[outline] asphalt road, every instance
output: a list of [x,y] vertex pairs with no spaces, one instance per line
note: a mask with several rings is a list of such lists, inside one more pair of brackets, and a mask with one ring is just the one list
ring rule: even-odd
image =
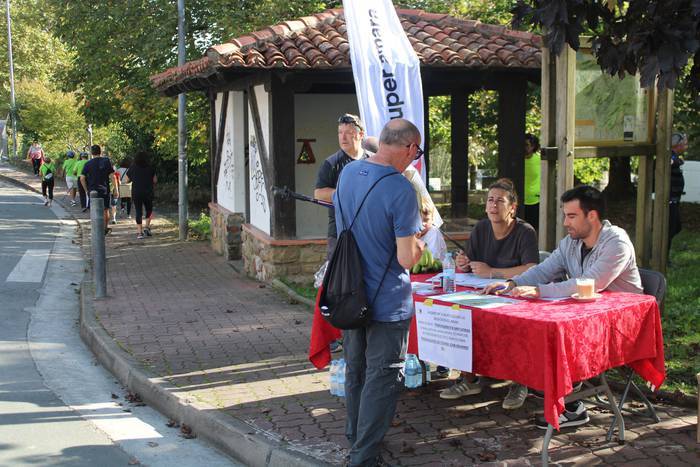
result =
[[237,465],[228,458],[199,440],[184,439],[176,428],[166,427],[167,420],[155,411],[137,402],[128,402],[125,390],[100,366],[78,336],[78,291],[85,267],[76,243],[76,224],[60,206],[45,207],[40,196],[0,180],[0,465],[85,466],[167,465],[190,466],[224,466]]

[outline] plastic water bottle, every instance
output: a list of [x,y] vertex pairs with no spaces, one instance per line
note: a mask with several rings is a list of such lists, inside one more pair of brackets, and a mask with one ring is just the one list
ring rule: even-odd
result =
[[455,263],[451,253],[447,252],[443,260],[443,289],[444,293],[451,293],[455,292]]
[[415,354],[407,354],[407,356],[404,364],[405,386],[408,388],[416,388],[420,386],[420,373],[421,369],[420,364]]
[[337,391],[336,395],[340,397],[345,397],[345,379],[346,365],[345,360],[341,358],[338,363],[337,372]]
[[[421,379],[422,385],[426,385],[431,382],[431,366],[429,362],[425,361],[420,361],[421,365]],[[423,376],[423,367],[425,372],[424,375],[424,379]]]
[[333,395],[337,395],[338,391],[337,392],[338,374],[338,360],[332,360],[330,366],[329,374],[330,380],[330,393]]

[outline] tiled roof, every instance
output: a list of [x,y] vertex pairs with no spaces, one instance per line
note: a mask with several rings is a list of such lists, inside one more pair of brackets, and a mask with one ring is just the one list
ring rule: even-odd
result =
[[[240,37],[220,45],[212,46],[203,57],[179,67],[174,67],[150,78],[153,86],[164,93],[169,88],[195,78],[205,78],[222,69],[320,69],[329,70],[351,68],[350,57],[343,9],[333,9],[315,15],[284,22]],[[403,27],[423,67],[454,67],[504,69],[539,69],[541,61],[541,36],[525,32],[510,30],[502,26],[484,24],[478,21],[460,19],[446,15],[428,13],[421,10],[408,10],[396,9]]]

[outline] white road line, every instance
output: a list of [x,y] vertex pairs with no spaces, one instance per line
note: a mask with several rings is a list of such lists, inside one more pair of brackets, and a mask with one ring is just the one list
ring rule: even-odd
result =
[[6,279],[7,282],[20,282],[41,283],[43,278],[44,272],[49,258],[50,250],[46,249],[31,249],[26,251],[20,260]]

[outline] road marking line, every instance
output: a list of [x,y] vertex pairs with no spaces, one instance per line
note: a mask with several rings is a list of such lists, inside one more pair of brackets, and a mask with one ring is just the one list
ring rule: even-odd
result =
[[44,272],[49,258],[50,250],[46,249],[29,249],[25,253],[7,278],[6,282],[22,282],[41,283],[43,278]]

